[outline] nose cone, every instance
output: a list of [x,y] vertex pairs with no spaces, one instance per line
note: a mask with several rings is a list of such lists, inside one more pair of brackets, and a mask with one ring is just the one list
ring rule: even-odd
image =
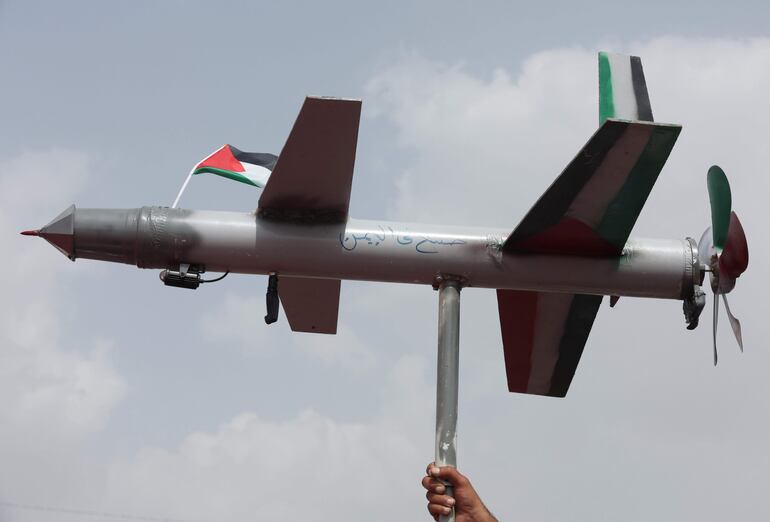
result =
[[21,233],[24,235],[29,235],[42,237],[57,249],[69,258],[74,261],[75,257],[74,234],[74,225],[75,205],[71,206],[38,231],[26,231]]

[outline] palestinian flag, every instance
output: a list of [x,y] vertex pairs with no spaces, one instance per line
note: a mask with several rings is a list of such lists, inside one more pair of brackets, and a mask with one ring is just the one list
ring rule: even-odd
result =
[[206,158],[194,167],[192,174],[210,173],[262,188],[266,185],[268,178],[276,163],[277,156],[267,153],[257,153],[243,152],[230,145],[226,144]]

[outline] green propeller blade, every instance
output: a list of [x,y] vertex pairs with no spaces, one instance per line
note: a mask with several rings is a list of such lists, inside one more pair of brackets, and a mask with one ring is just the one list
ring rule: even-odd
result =
[[731,207],[731,193],[729,183],[723,170],[719,167],[715,165],[709,168],[707,176],[707,182],[711,211],[713,242],[714,246],[720,251],[724,248],[730,223]]

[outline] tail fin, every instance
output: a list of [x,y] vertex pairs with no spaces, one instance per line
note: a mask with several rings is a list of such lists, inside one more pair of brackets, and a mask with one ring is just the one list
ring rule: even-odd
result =
[[598,56],[599,68],[599,123],[600,127],[608,118],[627,120],[654,121],[640,57],[601,52]]
[[514,392],[559,397],[566,395],[574,376],[587,339],[602,300],[602,296],[507,290],[497,290],[497,295],[509,392]]

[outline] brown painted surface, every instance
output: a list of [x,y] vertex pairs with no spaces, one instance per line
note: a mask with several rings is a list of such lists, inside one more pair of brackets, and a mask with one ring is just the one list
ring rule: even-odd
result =
[[335,334],[337,330],[337,324],[341,281],[337,279],[320,279],[279,276],[279,295],[286,315],[292,330],[302,332]]
[[349,100],[307,97],[259,201],[258,215],[265,218],[292,221],[321,222],[342,222],[347,218],[356,150],[361,104],[361,100]]

